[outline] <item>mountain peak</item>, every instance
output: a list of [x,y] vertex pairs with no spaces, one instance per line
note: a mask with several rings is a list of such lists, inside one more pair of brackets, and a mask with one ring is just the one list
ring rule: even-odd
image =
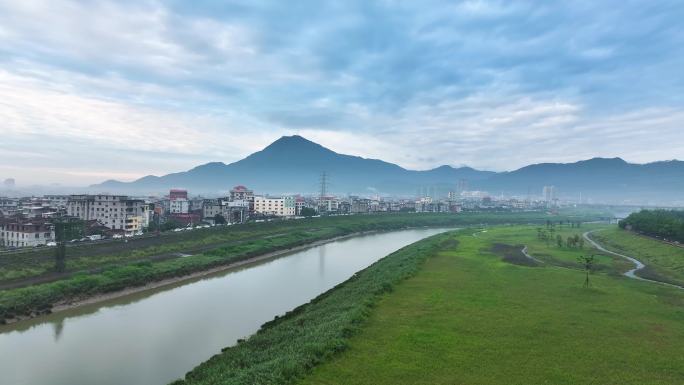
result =
[[278,148],[285,148],[292,149],[303,148],[310,147],[321,148],[324,147],[299,135],[292,135],[290,136],[283,136],[278,139],[266,147],[264,150]]

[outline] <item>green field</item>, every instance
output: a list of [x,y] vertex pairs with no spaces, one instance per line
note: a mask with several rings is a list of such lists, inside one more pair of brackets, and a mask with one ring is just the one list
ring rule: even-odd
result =
[[612,226],[611,228],[594,233],[592,237],[598,241],[605,247],[610,250],[636,258],[646,265],[646,268],[636,273],[639,276],[650,279],[672,283],[677,285],[684,286],[684,247],[677,247],[645,236],[641,236]]
[[[620,258],[601,255],[587,243],[583,247],[554,243],[539,237],[540,228],[549,231],[550,227],[537,225],[516,225],[464,230],[436,236],[409,246],[385,258],[327,293],[264,326],[257,334],[217,355],[193,370],[179,384],[390,384],[684,384],[684,290],[627,278],[621,274],[632,267]],[[555,225],[552,233],[566,239],[590,230],[610,235],[614,227],[605,225],[584,225],[580,228]],[[578,255],[597,254],[597,264],[591,276],[591,288],[583,288],[584,273],[577,262]],[[521,251],[524,245],[538,262],[527,258]]]
[[[161,238],[169,241],[164,246],[168,250],[182,251],[184,246],[190,243],[202,246],[199,253],[182,257],[160,258],[142,257],[150,252],[149,247],[139,248],[124,244],[120,254],[125,254],[125,250],[136,257],[123,256],[113,261],[101,262],[101,256],[84,255],[76,259],[68,258],[67,265],[75,269],[68,275],[52,282],[32,285],[29,279],[24,287],[0,290],[0,322],[49,312],[54,304],[143,285],[147,283],[180,276],[221,266],[271,252],[304,245],[312,242],[360,232],[394,230],[412,227],[424,227],[469,226],[487,223],[491,224],[514,223],[542,223],[552,218],[557,221],[570,219],[578,221],[595,217],[575,216],[571,214],[551,217],[545,213],[530,212],[526,213],[471,213],[455,215],[451,214],[395,214],[346,216],[260,223],[200,231],[176,238],[172,235]],[[9,258],[5,254],[0,259],[6,269],[15,269],[22,265],[17,259],[19,254]],[[74,265],[79,266],[84,259],[98,268],[94,270],[78,270]],[[231,243],[213,243],[218,238],[225,240],[234,239]],[[84,252],[80,248],[69,252]]]
[[664,384],[684,384],[684,291],[616,276],[612,272],[611,266],[620,270],[620,265],[602,258],[605,272],[593,274],[591,289],[583,289],[583,272],[571,268],[550,266],[526,267],[503,261],[502,255],[492,252],[493,245],[500,242],[526,243],[533,255],[549,260],[569,262],[575,252],[550,248],[535,238],[536,229],[528,227],[494,229],[472,236],[458,236],[459,246],[429,259],[417,275],[398,285],[392,293],[384,296],[358,334],[351,338],[348,349],[315,369],[299,383],[304,384]]
[[[160,237],[153,236],[144,238],[100,243],[68,245],[67,273],[90,271],[125,264],[144,262],[155,262],[176,258],[178,253],[194,255],[221,248],[237,247],[261,238],[286,236],[295,232],[305,232],[323,237],[355,230],[372,230],[393,229],[403,226],[442,226],[487,223],[493,224],[509,222],[514,223],[540,222],[549,218],[544,212],[533,212],[521,213],[465,213],[457,215],[441,214],[391,214],[340,216],[256,223],[190,231],[162,233]],[[21,251],[0,253],[0,288],[2,284],[23,279],[31,284],[31,278],[54,275],[54,250],[47,248]],[[563,212],[560,218],[593,219],[602,214],[595,212],[572,212]]]

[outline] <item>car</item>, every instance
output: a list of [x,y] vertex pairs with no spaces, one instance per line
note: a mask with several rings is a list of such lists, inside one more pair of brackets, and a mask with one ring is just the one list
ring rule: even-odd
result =
[[172,230],[175,232],[179,232],[185,230],[182,228],[177,228]]
[[46,246],[50,247],[54,247],[58,245],[57,244],[56,242],[48,242],[47,241]]
[[124,237],[120,234],[114,234],[112,237],[112,239],[120,239]]

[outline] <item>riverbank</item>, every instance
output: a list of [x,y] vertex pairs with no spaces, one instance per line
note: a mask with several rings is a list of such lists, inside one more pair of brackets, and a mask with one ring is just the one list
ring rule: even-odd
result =
[[[491,213],[445,214],[406,214],[364,215],[333,218],[320,218],[295,221],[286,221],[278,224],[264,223],[269,232],[263,232],[258,225],[250,225],[260,237],[246,239],[243,229],[239,229],[243,240],[194,255],[159,261],[139,261],[107,267],[95,274],[79,273],[67,279],[45,284],[0,291],[0,323],[32,318],[52,312],[56,303],[63,306],[101,295],[108,295],[126,289],[141,287],[151,284],[221,267],[264,254],[309,244],[314,242],[366,231],[398,230],[403,228],[434,227],[461,227],[486,223],[493,225],[518,222],[531,223],[545,223],[549,217],[546,213]],[[555,220],[586,220],[592,217],[554,216]],[[233,229],[225,229],[229,234]]]
[[225,348],[218,354],[186,374],[185,379],[179,380],[173,384],[205,384],[218,383],[245,384],[286,384],[306,374],[312,366],[327,360],[346,348],[346,342],[361,326],[381,296],[392,291],[396,284],[414,275],[426,259],[444,250],[457,247],[453,231],[430,237],[407,246],[383,258],[312,300],[263,325],[257,333],[244,340],[240,340],[237,345]]
[[[210,276],[243,267],[275,259],[291,253],[311,248],[333,242],[360,236],[382,232],[380,231],[365,231],[312,242],[312,243],[267,253],[257,256],[206,270],[196,272],[183,276],[175,277],[149,283],[142,286],[130,287],[114,292],[94,295],[84,298],[75,298],[68,301],[55,303],[52,308],[49,314],[57,313],[72,309],[95,304],[135,294],[166,287]],[[37,314],[32,317],[23,317],[6,320],[6,324],[12,324],[20,321],[32,319],[40,316],[43,314]]]
[[[595,251],[588,243],[584,249],[554,246],[538,238],[534,227],[494,228],[477,236],[460,235],[458,248],[445,250],[428,259],[414,276],[398,284],[377,303],[359,331],[347,341],[345,350],[313,367],[309,373],[291,382],[300,385],[367,385],[454,384],[552,384],[561,385],[584,384],[666,385],[680,383],[684,375],[684,320],[681,310],[684,305],[684,292],[662,285],[648,284],[625,278],[609,268],[610,258],[601,258],[602,270],[591,275],[591,287],[583,288],[584,273],[580,266],[570,264],[571,258]],[[528,245],[529,254],[544,261],[545,266],[531,267],[513,263],[497,252],[497,245],[505,244],[515,251],[520,244]],[[568,235],[575,229],[562,229]],[[224,383],[241,384],[237,380]]]

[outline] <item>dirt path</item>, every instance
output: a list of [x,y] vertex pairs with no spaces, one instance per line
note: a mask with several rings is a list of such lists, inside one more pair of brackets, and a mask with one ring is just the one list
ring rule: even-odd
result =
[[628,260],[633,263],[634,263],[635,267],[628,271],[623,274],[627,277],[643,281],[650,282],[677,288],[684,290],[684,287],[660,281],[644,278],[635,274],[646,266],[640,261],[632,257],[617,253],[609,250],[604,247],[596,241],[591,238],[590,235],[595,232],[600,230],[594,230],[583,233],[583,237],[589,242],[596,248],[602,252],[617,256]]
[[529,259],[534,261],[540,264],[545,264],[542,261],[534,257],[528,253],[528,247],[525,245],[521,251],[523,255]]

